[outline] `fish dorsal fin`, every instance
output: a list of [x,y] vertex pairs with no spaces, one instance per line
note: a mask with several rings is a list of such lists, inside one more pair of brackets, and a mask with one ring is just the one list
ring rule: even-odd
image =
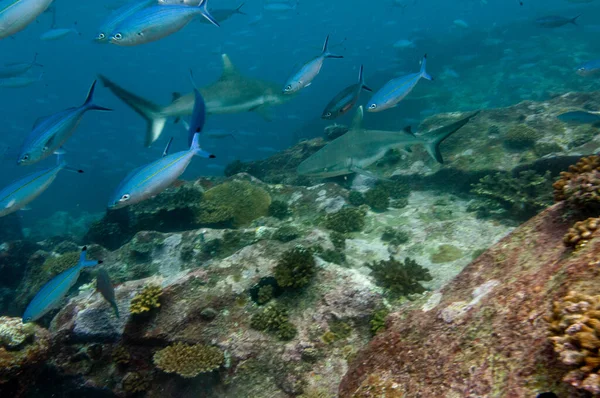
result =
[[38,118],[34,121],[34,123],[31,129],[35,129],[37,127],[51,116],[43,116]]
[[174,102],[178,100],[180,97],[181,99],[182,94],[178,92],[174,92],[170,95],[172,95],[172,102]]
[[412,132],[412,128],[409,124],[408,126],[404,127],[402,131],[414,137],[415,137],[415,135],[413,131]]
[[354,117],[352,121],[351,128],[350,127],[351,130],[360,129],[362,128],[362,124],[364,115],[364,110],[363,105],[359,106]]
[[221,80],[225,80],[232,77],[239,75],[239,73],[237,69],[233,64],[227,54],[222,54],[223,68],[221,78]]

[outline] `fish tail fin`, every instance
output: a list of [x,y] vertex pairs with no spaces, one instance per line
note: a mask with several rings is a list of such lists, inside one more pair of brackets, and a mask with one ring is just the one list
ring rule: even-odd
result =
[[148,147],[159,138],[167,122],[167,117],[163,115],[163,110],[164,108],[148,100],[130,92],[124,89],[102,75],[99,75],[99,77],[105,87],[107,87],[110,91],[124,102],[143,118],[146,120],[147,124],[145,146]]
[[211,159],[216,157],[215,155],[201,149],[200,144],[200,135],[201,134],[198,133],[194,134],[190,150],[194,152],[194,155],[199,156],[205,158],[211,158]]
[[581,15],[582,14],[578,15],[570,20],[570,24],[571,23],[575,25],[578,26],[577,21],[577,20]]
[[93,98],[95,90],[95,87],[97,83],[96,79],[92,84],[90,88],[86,99],[83,105],[83,107],[89,110],[97,110],[108,111],[112,111],[112,109],[99,106],[93,103]]
[[43,65],[37,62],[38,53],[35,53],[34,57],[31,64],[33,66],[38,66],[43,67]]
[[429,75],[426,71],[426,65],[427,55],[426,53],[423,57],[421,65],[420,73],[421,77],[422,77],[428,80],[432,81],[434,80],[432,76]]
[[200,8],[201,13],[204,18],[214,25],[218,27],[220,27],[219,23],[210,13],[207,6],[208,4],[208,0],[201,0],[201,1],[198,6],[198,8]]
[[79,264],[83,267],[92,267],[102,263],[102,261],[100,260],[87,260],[87,246],[83,246],[80,256]]
[[115,313],[116,318],[120,318],[120,315],[118,307],[116,303],[114,301],[110,303]]
[[446,126],[444,126],[429,133],[425,140],[426,140],[424,144],[425,148],[431,157],[439,163],[443,165],[444,161],[440,149],[440,144],[451,135],[460,129],[479,113],[479,110],[458,121]]
[[235,10],[235,13],[238,14],[244,15],[248,15],[248,14],[242,11],[241,10],[242,6],[243,7],[245,3],[241,3]]
[[366,85],[364,81],[364,65],[361,65],[359,72],[359,84],[361,84],[362,89],[371,92],[374,91]]
[[330,35],[327,35],[326,39],[323,46],[322,55],[326,58],[342,58],[344,57],[340,55],[336,55],[330,52],[328,48],[329,39]]

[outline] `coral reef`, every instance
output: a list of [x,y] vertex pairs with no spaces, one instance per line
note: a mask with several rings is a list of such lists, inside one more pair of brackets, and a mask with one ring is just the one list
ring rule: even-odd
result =
[[443,244],[438,247],[438,249],[431,255],[430,259],[433,264],[439,264],[446,263],[454,261],[463,257],[464,253],[457,247],[452,245]]
[[328,214],[325,219],[324,226],[336,232],[343,233],[358,232],[364,229],[366,212],[361,208],[344,208],[334,213]]
[[193,345],[177,342],[155,353],[153,360],[156,367],[167,373],[175,373],[185,378],[192,378],[201,373],[209,372],[219,368],[224,363],[224,354],[219,348],[200,344],[193,344]]
[[298,238],[300,235],[300,231],[296,227],[289,225],[284,225],[276,230],[273,235],[273,239],[286,243]]
[[400,229],[392,227],[386,227],[383,232],[381,237],[382,241],[387,242],[392,245],[400,245],[408,242],[410,238],[408,233]]
[[511,127],[506,133],[504,137],[504,141],[505,145],[509,148],[518,150],[532,147],[539,138],[541,138],[541,134],[536,130],[524,124],[519,124]]
[[371,317],[370,322],[370,329],[372,334],[375,335],[385,330],[386,326],[386,319],[390,312],[388,308],[381,308],[374,312]]
[[494,210],[501,211],[501,216],[514,218],[518,220],[526,220],[547,207],[551,204],[551,176],[550,171],[541,176],[534,171],[530,170],[521,172],[515,177],[508,173],[500,173],[484,176],[478,183],[473,184],[471,192],[485,199],[472,209],[477,211],[483,217],[490,216]]
[[386,289],[394,296],[407,296],[411,294],[426,292],[426,289],[418,282],[433,280],[428,270],[417,264],[414,260],[407,258],[402,262],[392,258],[386,261],[384,260],[377,262],[366,264],[371,269],[373,277],[378,285]]
[[593,394],[600,394],[600,355],[597,351],[600,347],[600,296],[583,295],[573,291],[562,299],[554,302],[551,316],[546,319],[549,325],[550,340],[553,344],[554,349],[563,364],[578,368],[566,374],[563,380],[577,388],[585,390]]
[[268,192],[258,186],[247,181],[237,180],[232,180],[219,185],[205,192],[204,194],[202,207],[209,205],[219,209],[230,208],[233,215],[233,225],[237,227],[246,225],[258,218],[268,215],[271,202],[271,198]]
[[362,205],[365,204],[365,197],[362,193],[358,191],[352,190],[348,195],[348,203],[353,206],[357,207]]
[[272,285],[263,285],[265,286],[261,286],[258,290],[257,297],[257,303],[260,304],[265,304],[269,302],[273,297],[273,293],[274,289]]
[[381,374],[371,374],[366,377],[364,381],[350,397],[353,398],[401,398],[405,397],[399,384],[387,379],[386,377]]
[[297,332],[295,327],[289,320],[288,310],[279,304],[271,304],[252,316],[250,325],[254,329],[264,331],[273,332],[280,340],[290,340],[294,338]]
[[592,239],[594,233],[598,228],[600,224],[600,218],[588,218],[587,220],[576,222],[573,227],[569,229],[563,240],[565,245],[568,247],[573,247],[576,251],[586,246],[590,239]]
[[288,204],[286,202],[279,200],[273,200],[270,205],[269,208],[268,212],[270,216],[280,219],[283,219],[287,217],[291,214],[289,208]]
[[143,392],[149,390],[151,386],[152,379],[152,375],[147,372],[129,372],[123,377],[122,384],[122,388],[125,393],[130,395]]
[[130,309],[131,314],[143,314],[149,312],[155,308],[159,308],[161,306],[160,302],[160,298],[162,294],[162,288],[157,285],[147,285],[131,300]]
[[312,252],[301,246],[297,246],[283,254],[274,270],[274,276],[279,286],[286,288],[300,288],[305,286],[310,283],[316,272],[316,263]]
[[383,185],[379,185],[372,189],[371,189],[365,193],[364,198],[365,203],[374,211],[382,212],[387,210],[390,204],[390,192]]
[[595,155],[587,157],[581,158],[575,165],[571,165],[568,171],[560,173],[560,178],[553,184],[555,201],[565,201],[572,211],[583,214],[597,215],[598,210],[600,210],[600,157]]

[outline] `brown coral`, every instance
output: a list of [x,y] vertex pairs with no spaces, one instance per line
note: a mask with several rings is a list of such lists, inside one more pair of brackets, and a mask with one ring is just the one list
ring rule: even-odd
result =
[[593,236],[594,232],[597,230],[600,225],[600,218],[588,218],[587,220],[583,221],[576,222],[573,227],[569,229],[563,240],[566,246],[575,248],[576,250],[580,249],[586,245]]
[[162,288],[157,285],[148,285],[143,288],[141,292],[136,295],[132,300],[130,306],[130,310],[132,314],[142,314],[150,311],[154,308],[160,307],[159,299],[162,294]]
[[400,385],[389,379],[389,375],[375,374],[370,374],[363,382],[357,390],[353,393],[352,398],[402,398],[403,396]]
[[600,156],[593,155],[588,157],[581,158],[575,165],[571,165],[568,171],[560,173],[560,178],[553,184],[554,192],[554,198],[556,202],[567,200],[574,202],[573,204],[584,204],[591,201],[599,202],[598,186],[600,182]]
[[185,378],[192,378],[201,373],[208,372],[219,368],[224,361],[224,354],[219,348],[198,344],[191,345],[178,342],[155,353],[153,360],[154,364],[160,369],[168,373],[176,373]]
[[560,361],[566,365],[577,367],[566,375],[563,380],[575,387],[596,394],[600,393],[600,354],[598,350],[600,346],[600,296],[589,296],[570,291],[563,299],[554,303],[552,315],[546,319],[549,323],[550,340],[553,344],[555,352],[558,354]]

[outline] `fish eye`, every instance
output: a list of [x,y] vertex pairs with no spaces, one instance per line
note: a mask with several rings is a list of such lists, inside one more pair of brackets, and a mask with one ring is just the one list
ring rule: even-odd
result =
[[105,38],[107,36],[103,33],[98,33],[100,34],[96,37],[101,40]]
[[30,156],[28,154],[24,155],[21,159],[22,161],[26,161],[29,160]]
[[45,145],[42,149],[43,152],[46,152],[48,149],[47,145],[46,147]]
[[369,109],[373,109],[377,108],[377,105],[375,104],[371,104],[369,107]]
[[126,201],[130,199],[130,195],[128,194],[124,194],[119,201],[122,202],[122,201]]
[[288,91],[292,89],[292,86],[291,85],[287,85],[285,88],[286,91]]
[[122,35],[121,33],[117,33],[112,37],[117,40],[121,40],[123,36]]
[[331,112],[327,112],[325,116],[328,117],[332,116],[332,113]]

